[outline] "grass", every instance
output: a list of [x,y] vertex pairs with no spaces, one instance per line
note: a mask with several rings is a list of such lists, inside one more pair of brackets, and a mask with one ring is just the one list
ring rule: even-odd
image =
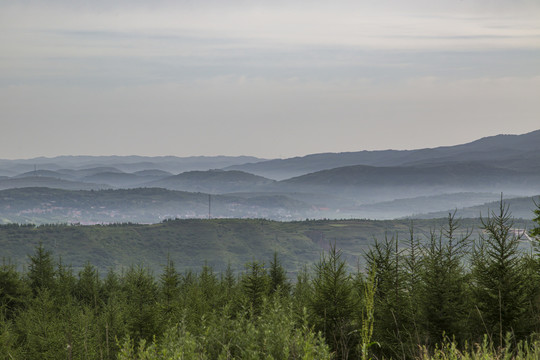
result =
[[421,347],[421,355],[418,360],[536,360],[540,359],[540,341],[535,341],[531,343],[526,341],[520,342],[515,346],[512,346],[510,339],[511,337],[507,336],[506,347],[495,347],[486,335],[483,342],[475,344],[471,346],[465,346],[465,350],[460,350],[455,342],[448,340],[431,352],[425,347]]

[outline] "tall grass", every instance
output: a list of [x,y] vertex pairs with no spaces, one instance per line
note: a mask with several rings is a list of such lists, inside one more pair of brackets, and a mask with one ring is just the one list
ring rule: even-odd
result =
[[456,342],[448,340],[444,342],[431,351],[425,346],[421,346],[421,353],[419,360],[540,360],[540,341],[535,341],[531,342],[525,341],[521,341],[516,345],[512,347],[511,337],[507,335],[505,347],[495,347],[486,334],[482,343],[478,343],[471,345],[465,345],[464,349],[460,350]]

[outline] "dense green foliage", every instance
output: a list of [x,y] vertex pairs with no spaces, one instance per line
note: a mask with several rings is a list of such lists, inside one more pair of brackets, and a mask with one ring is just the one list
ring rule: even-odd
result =
[[[175,262],[177,269],[182,272],[191,269],[200,269],[205,262],[217,271],[225,271],[229,265],[235,274],[243,271],[245,264],[255,259],[270,260],[276,251],[284,267],[289,273],[297,273],[306,263],[310,266],[318,261],[322,250],[327,250],[329,242],[334,242],[343,253],[342,257],[351,269],[355,269],[358,263],[364,261],[363,255],[369,248],[374,238],[381,239],[388,233],[404,238],[409,234],[409,220],[394,220],[382,221],[353,219],[349,220],[311,220],[291,222],[281,222],[258,219],[189,219],[185,220],[170,220],[157,224],[146,225],[125,223],[121,224],[88,226],[70,225],[0,225],[0,238],[1,258],[9,259],[21,270],[27,263],[28,254],[33,253],[35,247],[42,243],[43,248],[53,252],[55,258],[61,257],[65,264],[70,264],[77,274],[89,262],[103,274],[112,269],[117,272],[125,270],[132,264],[143,264],[155,273],[160,273],[168,257]],[[429,233],[430,229],[439,228],[447,222],[443,219],[415,220],[415,232],[422,234]],[[481,224],[479,219],[463,219],[463,228],[479,228]],[[515,220],[515,228],[529,228],[534,224],[530,221]],[[472,236],[477,237],[479,231],[475,231]]]
[[176,263],[166,256],[158,276],[143,265],[131,266],[120,272],[101,273],[93,264],[87,263],[76,272],[39,243],[27,259],[27,267],[23,272],[7,262],[0,267],[0,359],[162,359],[173,358],[196,359],[389,359],[480,359],[503,358],[536,359],[539,351],[537,334],[540,330],[540,258],[532,249],[525,251],[519,246],[520,234],[513,231],[512,219],[507,207],[501,202],[500,208],[483,220],[481,237],[473,242],[469,232],[451,214],[441,226],[423,237],[418,234],[416,224],[410,224],[407,239],[388,235],[365,252],[366,261],[356,271],[347,264],[344,253],[333,243],[314,265],[299,271],[294,279],[288,278],[280,256],[276,250],[265,258],[246,262],[242,272],[234,272],[230,265],[218,273],[206,262],[198,272],[187,270],[178,271]]

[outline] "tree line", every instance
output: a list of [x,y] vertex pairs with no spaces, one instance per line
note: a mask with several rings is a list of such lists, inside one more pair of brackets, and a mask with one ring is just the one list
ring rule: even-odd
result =
[[[471,241],[471,231],[462,228],[453,214],[449,214],[446,225],[432,231],[425,239],[416,235],[412,224],[408,240],[390,236],[377,240],[365,255],[365,267],[350,271],[339,250],[333,245],[313,267],[305,267],[293,279],[289,278],[276,253],[268,262],[254,261],[247,263],[243,272],[237,275],[231,269],[218,273],[205,264],[200,271],[178,272],[169,258],[158,277],[143,266],[133,266],[120,273],[110,271],[102,277],[90,262],[77,274],[40,244],[28,259],[28,270],[20,272],[11,264],[4,262],[0,268],[0,359],[369,359],[421,359],[436,358],[446,351],[464,354],[481,351],[512,356],[527,353],[533,358],[540,353],[537,335],[540,330],[540,256],[535,242],[532,247],[520,246],[525,234],[514,231],[512,215],[502,200],[499,207],[482,220],[481,235],[477,241]],[[535,212],[537,227],[528,233],[537,239],[540,234],[540,206]]]

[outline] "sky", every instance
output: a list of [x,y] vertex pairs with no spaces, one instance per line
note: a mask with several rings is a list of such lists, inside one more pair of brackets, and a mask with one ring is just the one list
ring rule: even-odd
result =
[[540,129],[540,0],[394,0],[274,1],[154,0],[48,0],[0,0],[0,158],[10,159],[65,155],[208,155],[249,155],[267,158],[300,156],[312,153],[391,149],[411,149],[458,144],[497,134],[520,134]]

